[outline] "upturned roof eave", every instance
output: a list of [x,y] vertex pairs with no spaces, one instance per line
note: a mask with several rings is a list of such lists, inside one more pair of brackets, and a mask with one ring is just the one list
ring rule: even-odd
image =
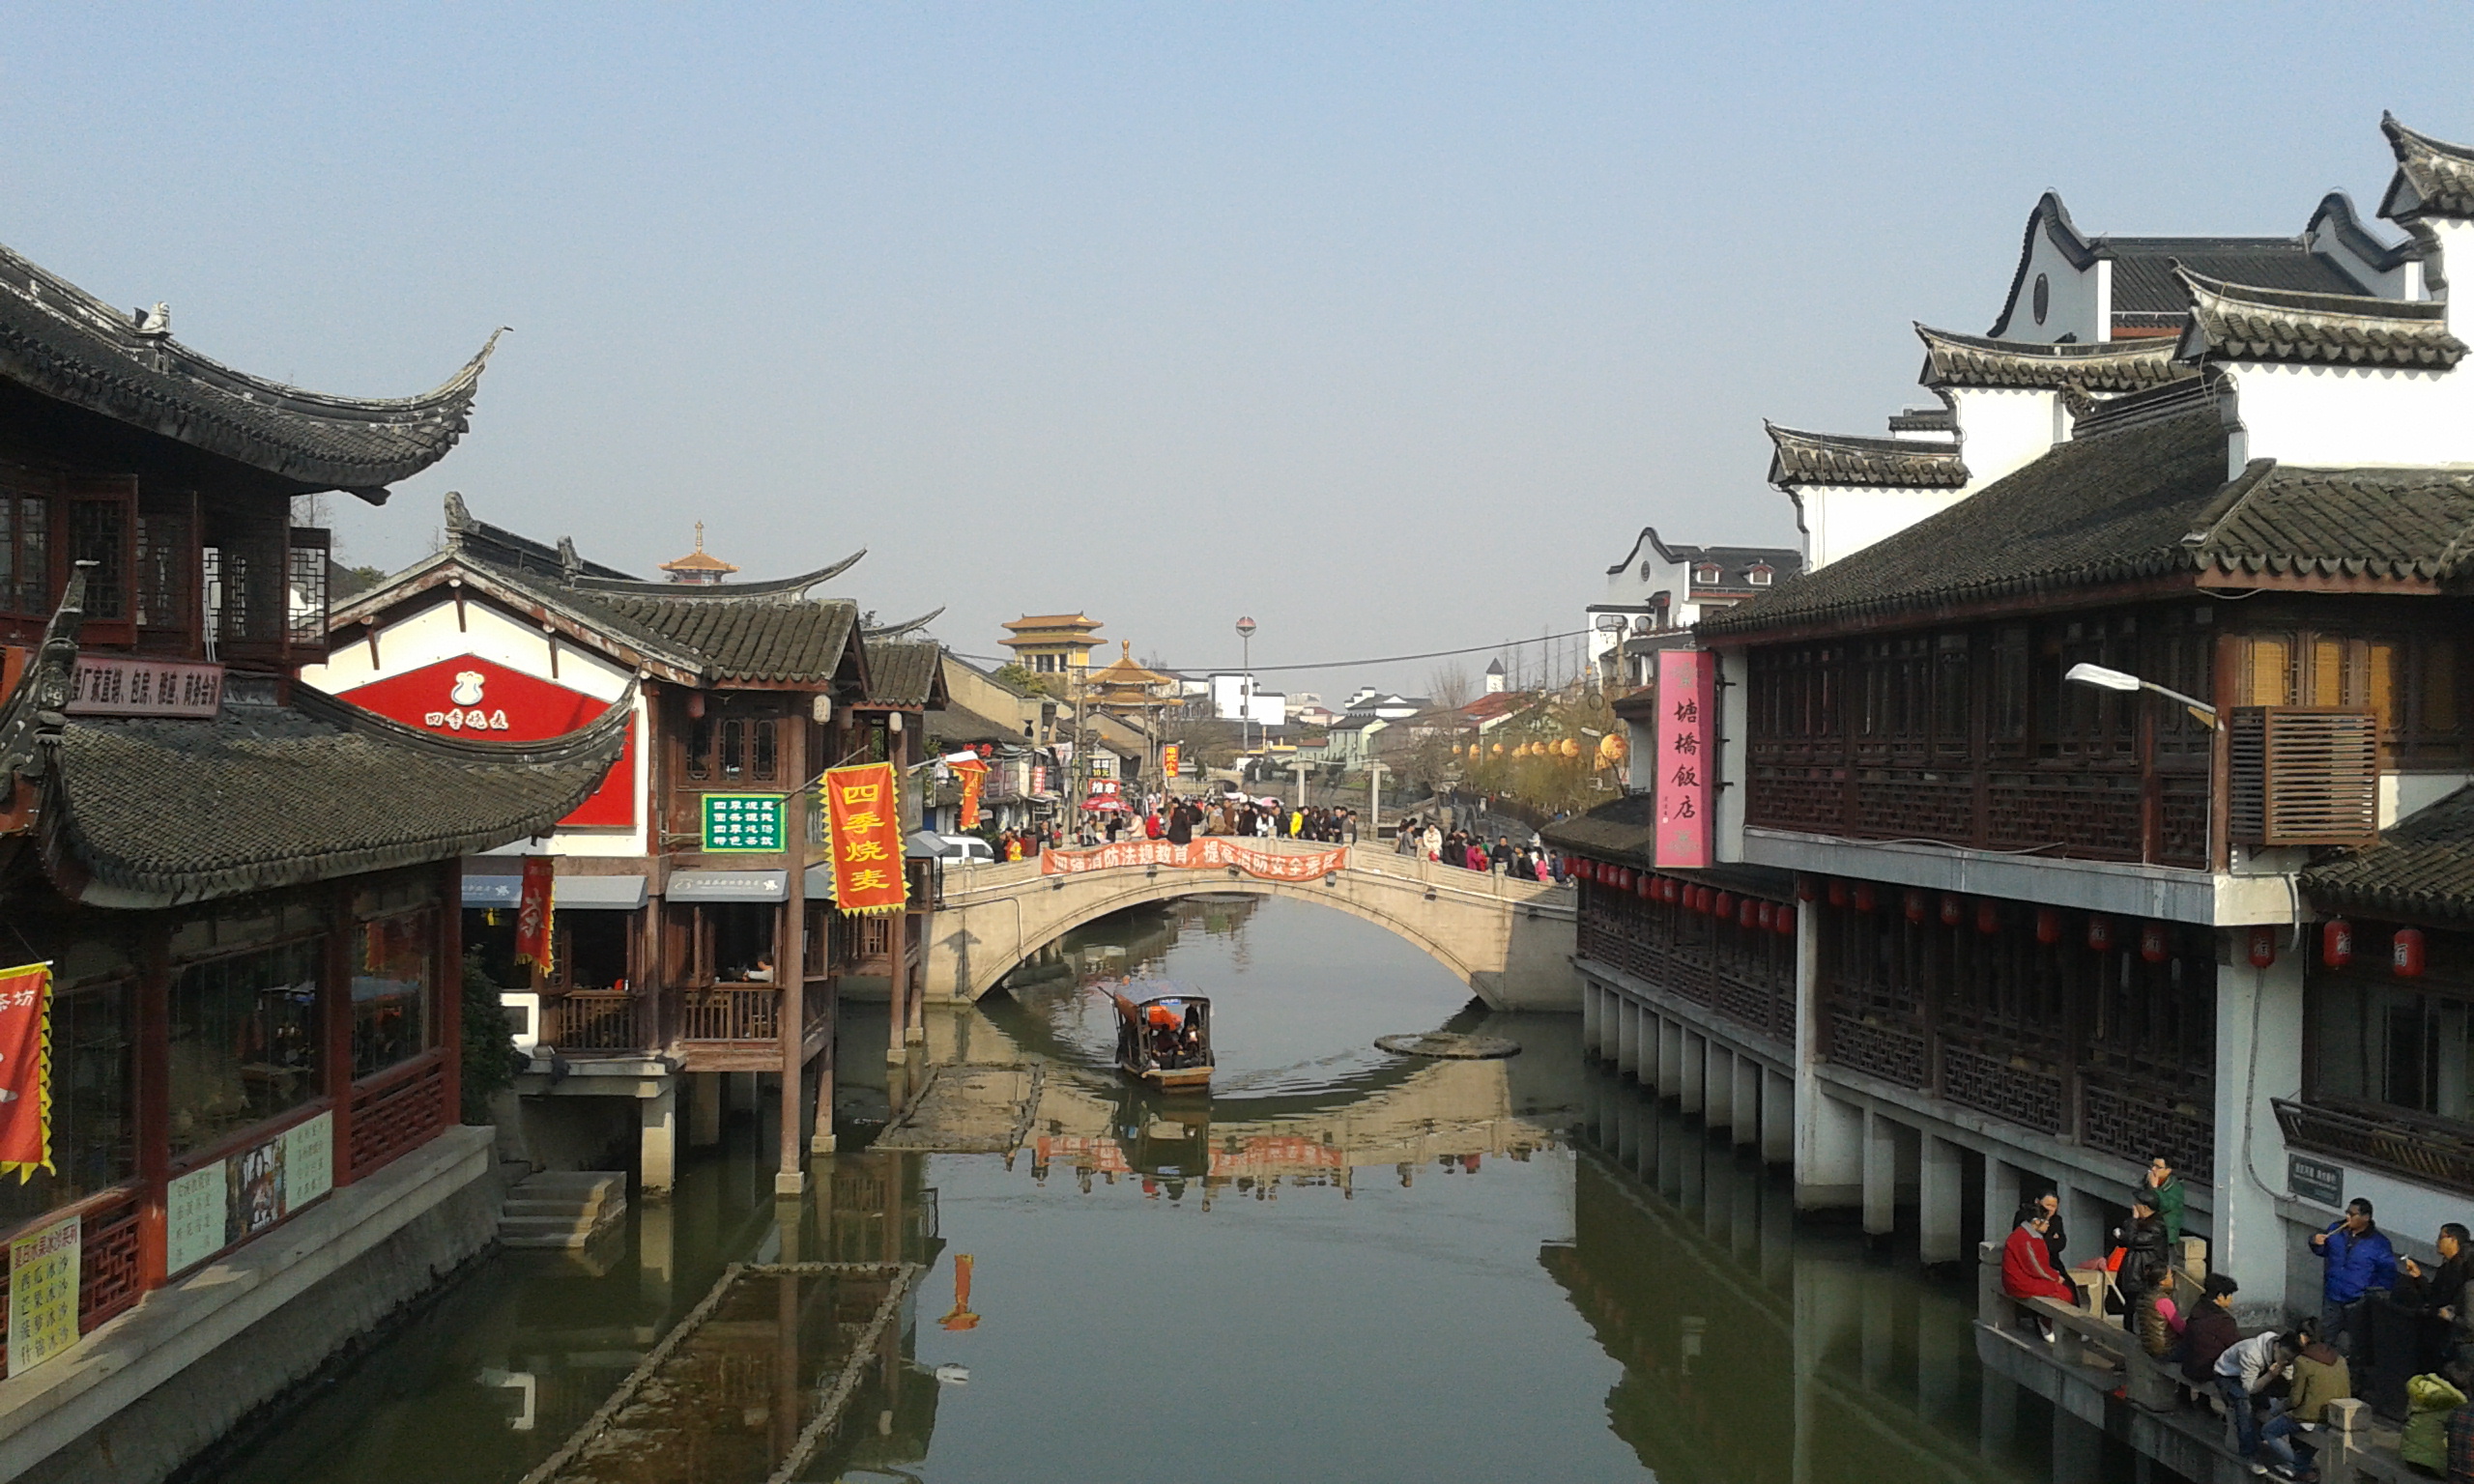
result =
[[503,570],[446,550],[388,579],[329,615],[330,648],[362,641],[364,625],[410,616],[398,612],[421,598],[446,589],[450,595],[458,585],[533,623],[549,623],[563,638],[653,679],[698,688],[710,688],[711,678],[700,657],[616,631],[602,615],[583,613],[558,601],[552,585],[537,588],[515,580]]

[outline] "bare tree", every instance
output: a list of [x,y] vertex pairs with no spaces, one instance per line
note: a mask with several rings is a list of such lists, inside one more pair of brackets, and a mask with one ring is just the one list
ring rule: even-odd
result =
[[1466,666],[1456,661],[1437,667],[1428,672],[1427,683],[1429,697],[1438,707],[1456,709],[1468,702],[1472,696],[1473,682]]

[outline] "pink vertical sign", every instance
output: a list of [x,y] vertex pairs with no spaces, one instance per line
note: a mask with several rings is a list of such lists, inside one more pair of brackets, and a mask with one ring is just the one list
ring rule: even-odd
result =
[[1714,654],[1705,651],[1663,650],[1657,656],[1656,811],[1655,864],[1661,867],[1696,868],[1712,866],[1711,796],[1714,758]]

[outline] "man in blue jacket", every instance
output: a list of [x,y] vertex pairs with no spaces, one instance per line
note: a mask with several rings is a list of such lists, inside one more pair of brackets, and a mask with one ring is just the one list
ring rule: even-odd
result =
[[2371,1291],[2392,1289],[2397,1278],[2397,1257],[2387,1238],[2373,1225],[2372,1202],[2358,1197],[2348,1203],[2345,1218],[2310,1240],[2325,1265],[2320,1332],[2326,1341],[2350,1357],[2365,1329],[2364,1304]]

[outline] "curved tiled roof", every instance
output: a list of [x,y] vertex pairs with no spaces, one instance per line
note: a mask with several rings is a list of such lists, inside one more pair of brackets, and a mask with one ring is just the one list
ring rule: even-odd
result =
[[748,683],[823,681],[835,673],[857,622],[857,607],[850,600],[717,601],[709,597],[656,597],[571,591],[567,595],[576,607],[600,610],[620,627],[693,655],[709,683]]
[[2005,341],[1943,331],[1918,324],[1913,328],[1928,351],[1920,382],[1927,386],[2062,389],[2069,386],[2090,391],[2133,391],[2196,375],[2196,369],[2176,362],[2174,341],[2164,337],[2123,341],[2061,344]]
[[2474,542],[2474,472],[2431,468],[2316,468],[2273,466],[2245,482],[2241,493],[2191,549],[2200,567],[2238,576],[2285,575],[2444,581],[2460,575]]
[[867,657],[868,678],[867,701],[889,706],[925,706],[931,699],[939,676],[942,646],[933,640],[863,640]]
[[2315,905],[2324,911],[2345,910],[2458,924],[2474,924],[2474,786],[2461,788],[2385,831],[2380,842],[2306,868],[2300,881]]
[[2448,330],[2445,305],[2436,301],[2407,301],[2362,297],[2289,292],[2230,283],[2176,270],[2192,300],[2192,324],[2182,338],[2179,354],[2246,360],[2445,368],[2456,366],[2468,348]]
[[1966,484],[1969,474],[1954,445],[1909,439],[1880,439],[1819,434],[1764,423],[1774,446],[1769,481],[1781,485],[1813,485],[1955,488]]
[[2437,140],[2405,128],[2390,114],[2383,113],[2381,127],[2390,143],[2399,166],[2381,205],[2381,214],[2400,219],[2420,215],[2474,216],[2474,150]]
[[385,485],[420,471],[444,457],[465,432],[478,381],[498,335],[444,385],[426,394],[399,399],[359,399],[310,392],[234,370],[156,332],[5,247],[0,247],[0,375],[53,399],[293,481],[306,490],[342,489],[378,499]]

